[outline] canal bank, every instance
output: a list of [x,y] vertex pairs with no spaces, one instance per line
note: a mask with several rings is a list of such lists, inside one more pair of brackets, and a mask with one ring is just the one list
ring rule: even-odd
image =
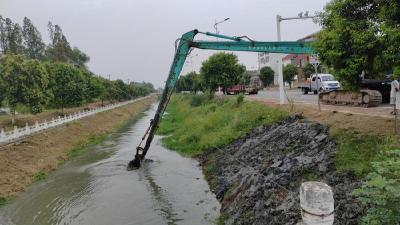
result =
[[150,120],[154,115],[156,104],[141,118],[136,121],[132,121],[111,134],[100,144],[90,148],[84,153],[66,162],[44,180],[33,185],[10,204],[0,209],[0,225],[38,225],[61,224],[85,224],[108,225],[139,224],[143,225],[164,224],[178,225],[182,224],[213,224],[219,214],[220,205],[211,191],[203,177],[201,168],[196,160],[184,157],[161,146],[159,136],[155,136],[155,138],[146,160],[139,170],[126,171],[127,162],[133,157],[135,147],[139,142]]
[[[163,140],[163,144],[183,154],[199,158],[211,188],[221,203],[220,224],[266,224],[292,224],[300,220],[299,191],[301,182],[312,181],[322,181],[332,186],[335,200],[335,224],[358,224],[373,219],[377,221],[388,220],[396,217],[399,200],[395,198],[386,199],[381,205],[376,204],[381,198],[399,193],[398,168],[391,165],[400,165],[398,156],[400,144],[396,135],[380,131],[388,130],[386,123],[374,117],[357,116],[338,112],[301,112],[297,106],[280,106],[241,101],[240,96],[230,98],[193,95],[175,95],[171,99],[166,116],[160,126],[160,132],[166,136]],[[384,185],[398,185],[392,189],[382,188],[381,176],[388,182]],[[386,210],[392,214],[384,218],[380,217],[379,210]],[[383,224],[396,224],[389,222]]]
[[27,138],[19,142],[5,146],[0,148],[0,186],[0,202],[4,203],[10,199],[15,197],[26,189],[31,184],[36,181],[44,179],[49,173],[57,168],[61,163],[74,156],[79,154],[85,148],[99,143],[106,138],[109,133],[131,120],[139,117],[142,112],[149,108],[151,104],[155,102],[156,98],[154,95],[142,100],[110,111],[104,112],[76,121],[67,124]]

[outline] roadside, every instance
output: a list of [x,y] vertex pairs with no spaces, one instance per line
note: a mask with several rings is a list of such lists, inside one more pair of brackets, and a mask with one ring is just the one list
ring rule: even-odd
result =
[[57,168],[58,165],[69,158],[78,154],[86,148],[102,141],[108,134],[128,121],[139,117],[141,113],[149,107],[156,100],[156,96],[151,96],[143,100],[109,111],[100,113],[80,120],[69,123],[64,126],[58,127],[36,135],[31,136],[20,142],[6,146],[0,147],[0,184],[0,202],[15,196],[24,191],[26,187],[36,180],[44,179],[48,173]]
[[[321,104],[321,110],[326,111],[336,111],[346,113],[350,113],[360,115],[366,115],[383,117],[388,118],[394,118],[390,113],[392,111],[392,107],[388,104],[383,104],[378,107],[374,107],[368,108],[348,106],[343,106],[337,105],[337,106]],[[311,94],[303,95],[300,90],[293,89],[295,90],[285,90],[286,96],[285,100],[287,103],[287,98],[292,99],[295,105],[299,105],[299,104],[318,109],[318,102],[317,95]],[[264,101],[273,104],[279,104],[279,90],[269,90],[269,89],[265,91],[259,91],[258,95],[250,95],[246,96],[246,99],[260,101]]]
[[308,103],[300,103],[296,102],[292,105],[288,104],[283,105],[279,105],[279,101],[267,99],[257,96],[246,96],[247,100],[264,104],[270,106],[284,109],[292,114],[301,114],[310,119],[330,127],[332,131],[341,130],[353,130],[361,134],[389,135],[394,134],[394,118],[390,114],[390,108],[386,107],[364,108],[358,107],[321,105],[321,111],[318,111],[318,107],[316,104]]

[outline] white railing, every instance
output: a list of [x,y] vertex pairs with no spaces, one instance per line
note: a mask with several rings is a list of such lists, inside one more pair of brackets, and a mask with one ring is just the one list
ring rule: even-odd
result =
[[0,132],[0,145],[8,144],[26,137],[35,133],[41,132],[47,129],[59,126],[63,124],[83,118],[102,112],[116,108],[135,102],[148,98],[148,97],[143,97],[132,100],[127,101],[108,105],[88,110],[80,111],[76,112],[72,114],[66,115],[63,117],[54,118],[48,122],[45,119],[44,122],[40,123],[37,120],[34,125],[29,126],[27,122],[25,127],[18,128],[16,125],[12,131],[6,131],[2,128]]

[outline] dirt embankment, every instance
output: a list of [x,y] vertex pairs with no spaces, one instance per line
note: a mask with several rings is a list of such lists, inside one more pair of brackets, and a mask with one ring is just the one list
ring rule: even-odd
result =
[[136,116],[148,108],[151,104],[155,102],[156,97],[152,96],[143,100],[109,111],[101,113],[73,122],[69,123],[64,126],[48,130],[46,132],[32,136],[18,143],[6,146],[0,147],[0,198],[15,196],[23,190],[34,181],[35,175],[39,172],[49,172],[53,170],[62,162],[68,159],[68,154],[71,150],[83,147],[95,139],[104,136]]
[[316,180],[325,182],[333,188],[335,200],[335,224],[356,224],[359,217],[365,212],[365,208],[352,197],[351,193],[355,188],[360,186],[360,182],[352,175],[348,173],[340,173],[335,171],[334,160],[336,149],[336,143],[329,137],[327,128],[320,124],[304,119],[300,116],[290,116],[288,119],[267,127],[262,126],[254,129],[243,137],[220,149],[213,149],[201,156],[200,160],[214,192],[222,204],[221,212],[226,224],[251,224],[292,225],[300,221],[299,191],[300,184],[304,181]]

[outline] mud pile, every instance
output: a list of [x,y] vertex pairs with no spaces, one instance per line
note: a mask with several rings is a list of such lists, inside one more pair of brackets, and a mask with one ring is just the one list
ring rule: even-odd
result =
[[336,150],[336,144],[328,135],[328,129],[321,125],[304,119],[300,116],[292,116],[279,123],[267,127],[263,126],[254,129],[244,137],[237,140],[221,149],[214,149],[202,156],[201,160],[213,190],[222,204],[221,212],[225,219],[225,224],[295,224],[301,220],[299,201],[299,187],[302,182],[313,180],[325,182],[333,188],[335,201],[335,224],[356,224],[361,215],[365,213],[365,209],[351,194],[355,187],[359,187],[360,183],[352,174],[335,172],[334,167],[334,158]]

